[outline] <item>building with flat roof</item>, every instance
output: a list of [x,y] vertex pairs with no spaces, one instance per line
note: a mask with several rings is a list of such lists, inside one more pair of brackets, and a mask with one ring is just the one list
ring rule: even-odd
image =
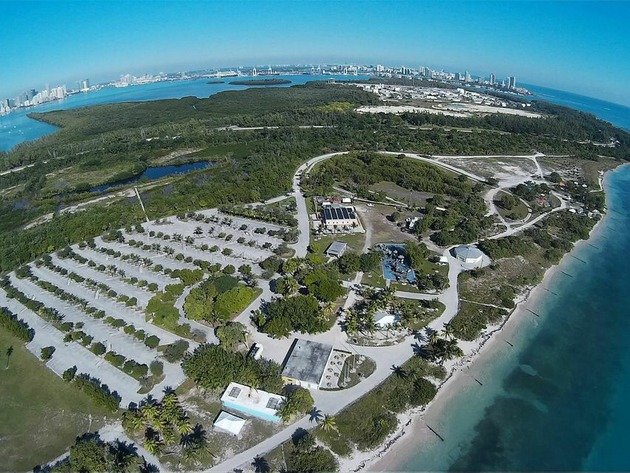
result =
[[225,411],[221,411],[219,415],[213,423],[213,427],[218,430],[237,436],[239,435],[246,422],[245,420],[241,418],[231,414]]
[[335,230],[344,228],[351,229],[359,226],[359,224],[354,208],[350,206],[344,206],[336,204],[322,206],[322,218],[324,227],[328,230]]
[[343,242],[333,241],[326,251],[326,255],[334,257],[341,257],[345,252],[347,248],[347,244]]
[[383,328],[389,327],[395,324],[400,321],[400,316],[389,312],[381,311],[376,313],[374,319],[375,323],[378,327]]
[[276,415],[278,409],[285,400],[283,396],[256,389],[237,383],[231,382],[221,397],[221,401],[224,407],[231,409],[265,420],[273,422],[279,422],[282,420]]
[[333,351],[333,345],[298,339],[295,339],[289,351],[284,363],[281,375],[285,383],[292,384],[311,389],[318,389],[323,377]]

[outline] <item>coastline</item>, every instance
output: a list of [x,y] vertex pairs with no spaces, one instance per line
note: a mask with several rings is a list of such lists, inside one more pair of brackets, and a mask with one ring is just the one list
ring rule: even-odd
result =
[[340,471],[398,471],[401,460],[410,458],[419,444],[423,444],[439,435],[425,421],[426,414],[438,414],[460,389],[470,385],[470,375],[463,370],[478,366],[482,366],[493,358],[502,346],[501,341],[506,343],[522,326],[524,321],[531,318],[529,311],[534,309],[545,294],[546,287],[574,254],[575,251],[597,239],[604,227],[602,223],[609,217],[608,179],[611,173],[617,171],[630,163],[624,163],[605,173],[603,181],[606,198],[606,211],[603,216],[590,230],[588,239],[575,242],[572,249],[564,255],[558,263],[546,269],[542,279],[538,284],[527,288],[515,299],[516,306],[499,324],[487,327],[483,334],[474,341],[459,341],[460,346],[465,353],[464,357],[444,363],[448,375],[438,386],[438,392],[432,401],[424,407],[409,410],[399,415],[399,426],[376,450],[365,452],[357,452],[348,458],[338,457]]

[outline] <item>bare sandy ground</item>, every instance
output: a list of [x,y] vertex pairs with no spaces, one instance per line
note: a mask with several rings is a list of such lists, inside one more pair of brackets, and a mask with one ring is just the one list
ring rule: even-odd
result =
[[476,114],[504,114],[521,116],[531,118],[541,118],[542,115],[524,110],[475,104],[457,104],[457,109],[447,107],[441,108],[437,108],[422,107],[403,105],[388,105],[364,106],[357,108],[357,112],[362,113],[383,113],[400,114],[409,112],[412,113],[427,113],[458,117],[469,117]]

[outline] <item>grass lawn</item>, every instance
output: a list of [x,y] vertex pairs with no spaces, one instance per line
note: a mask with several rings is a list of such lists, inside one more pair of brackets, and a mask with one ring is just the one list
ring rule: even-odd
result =
[[497,194],[494,202],[496,205],[497,210],[503,218],[510,220],[521,220],[526,217],[528,213],[528,209],[526,205],[518,198],[518,204],[510,210],[503,208],[499,203],[501,197],[507,193],[502,191]]
[[374,287],[381,288],[386,288],[386,283],[382,273],[382,271],[376,271],[371,273],[364,273],[361,283],[367,285]]
[[348,247],[345,251],[351,251],[361,255],[365,239],[365,234],[361,233],[355,234],[320,235],[311,237],[311,246],[315,251],[317,253],[324,255],[326,250],[333,241],[337,241],[347,243]]
[[416,293],[420,293],[423,291],[420,291],[416,285],[408,283],[403,283],[395,281],[391,281],[390,287],[394,289],[396,291],[400,291]]
[[[4,471],[27,471],[35,466],[49,461],[64,453],[69,446],[74,443],[75,437],[88,431],[97,431],[104,423],[106,411],[93,403],[90,398],[58,377],[24,347],[20,341],[0,329],[0,422],[0,469]],[[5,369],[7,361],[7,348],[13,346],[9,367]]]
[[429,199],[433,197],[433,193],[421,192],[415,191],[403,188],[395,183],[387,181],[383,181],[376,184],[371,185],[369,189],[377,192],[381,192],[394,199],[394,200],[404,202],[415,206],[422,207],[426,205]]

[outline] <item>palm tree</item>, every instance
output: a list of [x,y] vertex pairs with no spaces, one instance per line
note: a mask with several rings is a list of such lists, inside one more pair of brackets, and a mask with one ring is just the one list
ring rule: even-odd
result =
[[134,444],[121,441],[117,439],[110,447],[110,452],[112,455],[113,470],[120,472],[125,472],[130,471],[133,467],[137,466],[137,449]]
[[14,351],[13,346],[9,346],[6,351],[7,360],[5,369],[8,369],[9,367],[10,359],[13,352]]
[[458,357],[463,356],[463,352],[457,343],[457,340],[453,339],[447,342],[444,348],[442,355],[442,360],[449,360]]
[[158,406],[153,402],[142,405],[139,410],[142,417],[148,422],[152,423],[159,413]]
[[336,420],[334,416],[330,415],[325,415],[321,422],[321,427],[323,431],[327,432],[331,430],[335,430],[337,429],[336,424]]
[[167,445],[171,445],[175,443],[176,439],[176,432],[172,425],[168,423],[161,431],[164,443]]
[[440,334],[439,332],[428,327],[426,327],[425,330],[427,334],[427,340],[429,344],[434,345],[440,338]]
[[359,329],[359,322],[356,316],[352,315],[350,315],[346,317],[345,323],[346,327],[346,331],[349,335],[353,335],[357,333]]
[[184,436],[193,432],[192,424],[188,416],[184,414],[184,415],[179,417],[175,422],[175,428],[177,429],[178,433]]
[[159,473],[159,468],[156,466],[150,463],[149,464],[143,456],[142,458],[142,463],[143,464],[139,465],[138,469],[140,473]]
[[134,433],[146,426],[146,422],[142,414],[138,411],[133,412],[129,411],[123,414],[123,426],[128,429],[133,433]]
[[256,456],[251,464],[253,468],[254,466],[255,473],[269,473],[271,470],[269,465],[267,461],[264,457],[258,456]]
[[159,455],[161,452],[162,442],[157,434],[151,436],[146,438],[144,446],[146,450],[150,453],[154,455]]
[[454,330],[450,324],[446,323],[445,322],[444,327],[442,332],[444,336],[444,337],[450,340],[452,340],[454,336]]
[[407,373],[402,366],[397,365],[393,365],[391,369],[392,369],[393,373],[394,374],[399,378],[403,379],[407,378],[408,374]]

